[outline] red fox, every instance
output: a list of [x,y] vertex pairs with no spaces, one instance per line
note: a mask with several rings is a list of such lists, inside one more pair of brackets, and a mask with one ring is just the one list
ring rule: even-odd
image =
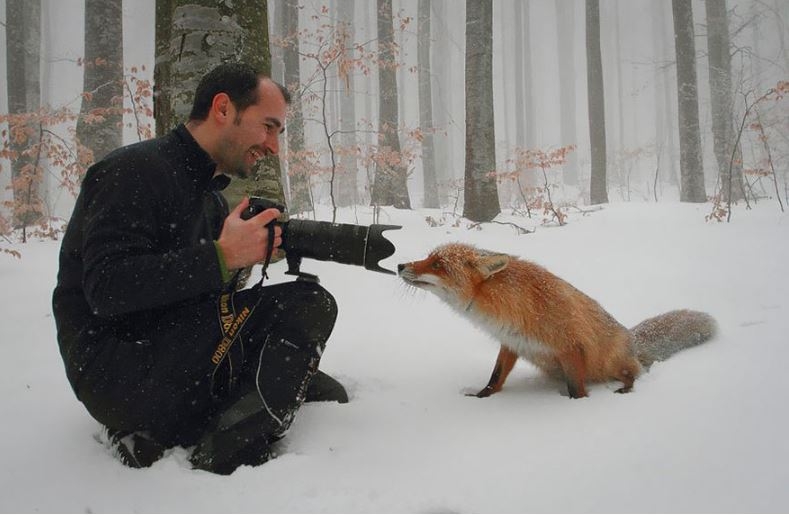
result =
[[715,320],[707,313],[685,310],[672,311],[647,320],[629,330],[619,323],[594,300],[537,264],[508,255],[484,250],[465,244],[454,243],[438,247],[426,259],[397,265],[399,276],[408,284],[434,293],[500,342],[501,346],[489,383],[476,396],[487,397],[501,390],[518,357],[523,357],[551,376],[565,380],[571,398],[587,397],[586,383],[619,380],[624,384],[617,392],[628,393],[642,369],[683,349],[710,340],[718,330]]

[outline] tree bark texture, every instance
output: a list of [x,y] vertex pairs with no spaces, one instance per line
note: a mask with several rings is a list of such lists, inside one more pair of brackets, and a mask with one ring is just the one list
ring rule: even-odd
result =
[[99,161],[110,152],[122,145],[123,121],[123,98],[124,76],[123,55],[122,0],[85,0],[85,50],[83,66],[83,88],[84,92],[76,132],[78,141],[92,151],[93,161]]
[[[558,65],[559,71],[561,142],[561,146],[577,145],[576,122],[575,67],[575,52],[573,42],[575,19],[575,0],[556,0],[558,48],[559,61]],[[579,176],[577,152],[570,152],[567,156],[567,160],[563,166],[563,182],[568,185],[575,186],[579,184]]]
[[422,134],[422,156],[424,195],[423,206],[427,208],[440,208],[438,195],[433,128],[432,82],[431,78],[432,72],[430,55],[431,39],[431,27],[430,4],[429,0],[419,0],[417,22],[418,44],[417,43],[418,75],[419,117]]
[[[742,172],[742,152],[739,143],[736,148],[734,161],[731,160],[734,147],[735,135],[733,123],[734,116],[733,107],[733,95],[731,77],[731,65],[728,17],[725,0],[706,0],[705,5],[706,11],[710,94],[714,151],[722,185],[728,185],[730,172],[733,183],[731,194],[733,201],[743,199]],[[724,187],[720,189],[724,197],[728,201],[729,187]]]
[[[39,0],[6,0],[6,72],[8,109],[10,115],[21,115],[27,113],[37,113],[40,108],[40,56],[41,34],[41,5]],[[40,141],[40,128],[28,121],[23,123],[20,119],[19,124],[11,124],[9,128],[11,132],[9,149],[16,158],[11,160],[11,175],[14,205],[13,210],[13,222],[16,227],[24,227],[36,221],[42,213],[39,195],[40,182],[35,164],[35,157],[31,151]],[[17,131],[25,137],[16,137]]]
[[154,112],[156,135],[161,137],[177,125],[171,99],[171,56],[169,51],[171,42],[173,12],[175,8],[175,0],[155,0],[155,46],[154,79],[153,89],[154,93]]
[[586,34],[587,66],[587,84],[591,156],[590,204],[608,203],[606,168],[607,164],[606,151],[606,135],[604,89],[600,43],[600,31],[599,0],[586,0]]
[[379,125],[378,140],[379,154],[384,153],[391,157],[384,159],[379,159],[376,164],[372,200],[374,205],[391,205],[397,208],[411,208],[407,187],[407,169],[400,159],[401,149],[398,134],[399,128],[397,83],[396,82],[396,65],[394,47],[392,0],[377,0],[379,99]]
[[677,71],[679,128],[680,154],[680,200],[684,202],[706,202],[706,197],[701,148],[695,49],[693,20],[691,0],[672,0]]
[[304,121],[300,91],[299,51],[297,35],[299,23],[299,0],[284,0],[282,4],[284,25],[284,34],[287,39],[288,43],[283,50],[284,84],[292,94],[292,102],[289,108],[289,119],[286,133],[289,165],[289,185],[291,208],[293,212],[304,212],[313,210],[308,171],[303,166],[299,166],[297,157],[304,149],[305,140],[304,135]]
[[492,0],[466,0],[466,45],[465,98],[466,114],[464,212],[466,218],[476,221],[490,221],[498,215],[500,211],[496,179],[492,174],[496,167],[492,74],[493,70],[492,49],[492,33],[493,5]]
[[[351,151],[357,147],[355,96],[353,74],[349,73],[346,81],[338,81],[339,108],[340,112],[339,120],[340,132],[339,140],[343,151],[339,158],[339,173],[337,185],[337,205],[345,207],[359,204],[356,152]],[[354,16],[356,0],[344,0],[337,3],[338,19],[349,33],[349,40],[351,44],[356,42]]]
[[[433,87],[433,123],[437,130],[434,136],[435,160],[435,168],[439,199],[439,203],[448,202],[450,193],[455,193],[451,182],[453,178],[451,154],[453,154],[449,131],[453,129],[450,114],[451,110],[453,89],[454,85],[452,81],[452,59],[446,58],[451,53],[449,31],[446,25],[447,12],[450,0],[430,0],[431,12],[431,25],[433,36],[433,42],[431,52],[431,63]],[[459,3],[455,1],[452,5]]]

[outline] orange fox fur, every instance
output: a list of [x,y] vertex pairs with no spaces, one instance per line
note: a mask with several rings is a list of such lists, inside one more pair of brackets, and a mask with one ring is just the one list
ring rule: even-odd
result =
[[710,339],[716,333],[716,323],[709,314],[687,310],[672,311],[647,320],[630,330],[620,324],[594,300],[539,265],[504,254],[487,251],[465,244],[449,244],[436,248],[426,259],[398,265],[399,276],[408,284],[434,293],[500,342],[501,346],[489,383],[475,396],[486,397],[501,390],[518,357],[526,359],[551,376],[565,380],[571,398],[586,397],[586,383],[619,380],[624,384],[617,392],[629,392],[642,367],[663,359],[680,350]]

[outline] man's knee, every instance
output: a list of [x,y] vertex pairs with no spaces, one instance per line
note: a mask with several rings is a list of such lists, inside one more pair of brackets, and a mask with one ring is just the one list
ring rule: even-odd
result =
[[317,283],[302,281],[290,283],[291,287],[287,294],[288,302],[284,305],[280,304],[281,309],[285,310],[284,319],[303,322],[305,326],[312,326],[330,332],[334,325],[337,315],[338,309],[336,301],[331,293]]
[[338,309],[336,301],[332,294],[321,286],[317,284],[312,284],[311,294],[313,298],[311,303],[315,312],[316,313],[321,315],[331,321],[332,327],[336,319],[338,311]]
[[300,300],[306,304],[314,307],[317,309],[323,309],[336,314],[337,308],[336,302],[332,294],[318,283],[307,281],[296,281],[291,283]]

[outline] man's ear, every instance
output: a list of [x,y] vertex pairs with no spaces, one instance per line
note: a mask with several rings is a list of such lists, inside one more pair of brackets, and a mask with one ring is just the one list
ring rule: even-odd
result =
[[485,279],[502,270],[508,266],[510,260],[510,256],[505,254],[492,254],[481,256],[478,262],[477,267],[478,271],[482,274]]
[[212,103],[212,114],[218,121],[223,123],[226,122],[233,113],[231,113],[232,107],[232,103],[228,95],[224,92],[220,92],[214,96]]

